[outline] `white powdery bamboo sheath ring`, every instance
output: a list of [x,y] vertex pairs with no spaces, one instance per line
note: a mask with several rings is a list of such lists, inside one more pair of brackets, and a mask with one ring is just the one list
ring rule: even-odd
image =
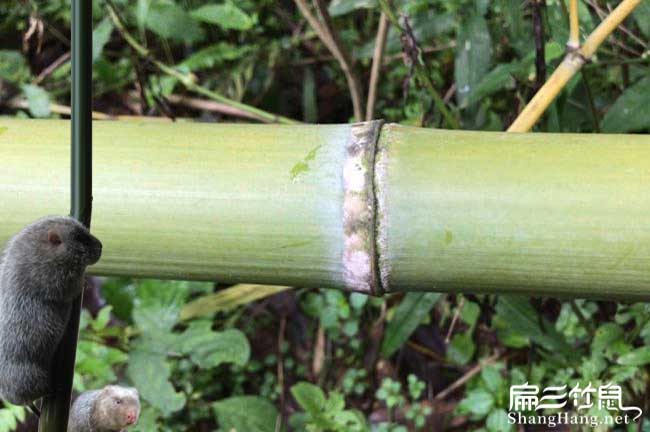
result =
[[344,281],[348,289],[373,294],[381,294],[377,272],[377,258],[375,242],[375,219],[374,165],[377,142],[382,125],[382,121],[372,121],[352,125],[350,139],[346,144],[343,171],[344,201],[343,212],[344,236],[344,246],[343,261]]

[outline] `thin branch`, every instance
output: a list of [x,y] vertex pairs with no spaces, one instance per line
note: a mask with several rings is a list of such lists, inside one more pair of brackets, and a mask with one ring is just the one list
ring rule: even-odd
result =
[[497,361],[501,354],[499,353],[495,353],[490,357],[483,361],[479,363],[469,370],[462,376],[457,380],[450,385],[445,389],[438,393],[433,399],[435,401],[443,400],[453,392],[462,386],[473,377],[479,373],[484,367]]
[[570,50],[577,50],[580,46],[579,14],[578,0],[570,0],[569,15],[569,20],[570,32],[569,39],[567,43],[567,48]]
[[128,31],[117,14],[117,13],[109,1],[106,5],[109,15],[115,26],[124,39],[139,56],[147,60],[163,73],[175,78],[189,90],[202,95],[208,98],[248,113],[260,121],[270,123],[297,124],[301,123],[292,119],[274,114],[242,103],[231,99],[219,93],[206,88],[196,83],[193,75],[183,73],[165,64],[152,57],[149,50],[140,44]]
[[33,81],[33,84],[38,85],[48,76],[61,66],[69,61],[71,57],[71,52],[69,51],[59,57],[52,63],[45,68]]
[[313,14],[306,0],[294,0],[294,1],[301,13],[308,22],[319,38],[337,60],[345,76],[353,105],[354,115],[357,121],[363,120],[362,98],[363,99],[360,81],[353,68],[350,57],[337,36],[333,29],[328,11],[322,0],[315,0],[316,7],[324,22],[322,22]]
[[628,17],[641,2],[641,0],[623,0],[617,7],[589,36],[581,47],[576,51],[567,53],[564,59],[548,80],[532,99],[509,128],[507,132],[526,132],[530,130],[568,82],[593,55],[598,48],[623,20]]
[[209,111],[230,116],[252,119],[258,119],[256,116],[248,112],[240,110],[229,105],[209,100],[188,97],[182,95],[172,94],[165,97],[171,104],[179,105],[198,110]]
[[373,120],[375,115],[375,107],[377,96],[377,89],[379,80],[379,76],[384,62],[384,54],[386,46],[389,24],[388,18],[385,13],[382,12],[380,18],[375,43],[368,95],[366,107],[366,121]]

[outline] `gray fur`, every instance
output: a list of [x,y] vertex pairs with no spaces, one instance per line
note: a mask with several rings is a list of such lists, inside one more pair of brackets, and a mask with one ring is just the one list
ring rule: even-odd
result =
[[0,262],[0,397],[14,404],[24,405],[53,392],[50,374],[52,359],[63,335],[70,316],[71,302],[83,291],[83,278],[86,267],[97,262],[101,255],[102,245],[82,224],[69,217],[47,217],[30,224],[8,242]]
[[71,409],[67,432],[120,432],[137,423],[140,412],[140,403],[137,389],[117,386],[107,386],[103,389],[90,391],[81,394],[75,401]]

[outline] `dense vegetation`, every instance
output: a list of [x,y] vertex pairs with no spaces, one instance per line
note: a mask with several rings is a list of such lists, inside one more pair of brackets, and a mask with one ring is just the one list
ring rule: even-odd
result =
[[[530,381],[541,386],[591,382],[595,386],[614,381],[625,388],[625,402],[649,409],[650,305],[582,300],[531,299],[508,296],[418,294],[377,298],[328,290],[293,289],[281,291],[251,286],[121,279],[96,280],[83,317],[75,387],[78,391],[120,381],[138,386],[145,406],[137,431],[274,431],[288,426],[294,430],[322,431],[479,430],[494,432],[514,430],[506,421],[510,385]],[[250,107],[305,122],[351,122],[355,90],[364,105],[382,4],[399,18],[402,34],[391,25],[376,99],[376,118],[426,127],[505,130],[563,56],[568,35],[567,8],[562,0],[395,0],[334,0],[328,4],[332,31],[349,61],[355,87],[292,1],[113,0],[118,20],[108,14],[108,2],[95,0],[94,87],[96,116],[148,116],[216,121],[248,121],[261,115]],[[647,132],[650,127],[646,106],[650,103],[650,4],[646,0],[562,93],[536,128],[548,132]],[[70,83],[70,0],[26,0],[0,3],[0,109],[5,116],[66,117]],[[602,0],[580,1],[580,22],[583,33],[591,32],[612,5]],[[0,408],[0,431],[12,431],[27,413],[19,407]],[[191,311],[196,302],[209,297],[211,309],[197,317]]]

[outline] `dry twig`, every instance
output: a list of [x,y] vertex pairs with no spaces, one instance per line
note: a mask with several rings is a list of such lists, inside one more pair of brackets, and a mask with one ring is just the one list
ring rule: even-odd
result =
[[366,109],[366,121],[373,120],[375,115],[375,107],[377,96],[377,89],[379,80],[379,76],[384,62],[384,56],[389,26],[389,20],[385,13],[382,12],[380,17],[375,44],[369,87]]
[[312,12],[306,0],[293,0],[303,16],[307,21],[322,42],[337,60],[346,78],[353,106],[354,114],[355,118],[360,122],[363,118],[362,99],[363,99],[360,81],[354,70],[350,57],[338,38],[337,34],[333,29],[328,11],[322,0],[315,0],[316,8],[321,16],[323,21],[322,23]]

